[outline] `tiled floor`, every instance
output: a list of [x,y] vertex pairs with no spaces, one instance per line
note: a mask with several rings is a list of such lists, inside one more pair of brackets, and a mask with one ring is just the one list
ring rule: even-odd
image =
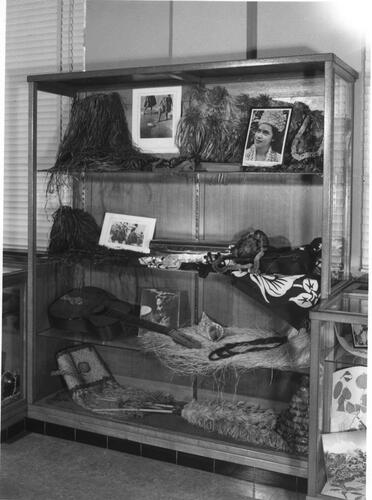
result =
[[253,498],[263,500],[305,500],[305,495],[251,483],[246,481],[151,459],[39,434],[27,434],[19,439],[2,444],[1,453],[1,471],[0,500],[148,500],[249,500]]

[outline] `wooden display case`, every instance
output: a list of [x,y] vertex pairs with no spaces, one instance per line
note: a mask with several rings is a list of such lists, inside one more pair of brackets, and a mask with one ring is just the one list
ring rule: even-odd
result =
[[272,99],[308,102],[310,106],[320,107],[324,115],[323,167],[321,172],[287,171],[244,172],[240,164],[202,164],[201,168],[179,174],[160,171],[85,172],[84,181],[74,185],[74,206],[90,213],[101,226],[105,212],[128,214],[157,218],[156,237],[167,248],[225,248],[243,232],[253,227],[296,247],[309,243],[315,238],[322,237],[321,295],[324,299],[349,276],[353,93],[356,72],[331,53],[310,56],[118,69],[114,70],[28,76],[30,96],[30,213],[34,214],[30,222],[28,300],[29,414],[31,418],[155,446],[304,478],[308,475],[307,456],[275,450],[265,445],[253,445],[195,427],[177,415],[150,415],[126,421],[100,416],[81,408],[66,397],[61,377],[50,376],[56,368],[56,352],[88,341],[93,344],[120,384],[143,389],[168,392],[186,402],[194,398],[211,400],[222,394],[227,401],[245,401],[279,412],[286,410],[305,370],[256,368],[238,377],[226,377],[222,385],[212,377],[195,377],[174,373],[155,357],[143,352],[136,336],[129,335],[107,341],[93,336],[81,336],[51,328],[46,310],[52,301],[70,289],[81,285],[102,287],[120,299],[139,305],[142,289],[180,290],[182,323],[191,325],[198,322],[203,312],[224,326],[247,327],[280,331],[287,324],[269,309],[252,301],[222,274],[212,274],[202,279],[196,271],[164,270],[115,263],[99,264],[81,262],[73,266],[49,261],[37,252],[36,225],[38,95],[43,92],[73,97],[81,93],[118,91],[126,103],[128,116],[131,112],[131,93],[133,88],[184,86],[197,85],[224,86],[235,95],[242,92],[255,96],[269,94]]
[[[311,312],[312,356],[311,372],[312,388],[310,395],[311,414],[310,431],[313,438],[310,442],[309,455],[309,499],[346,498],[347,491],[353,491],[356,496],[359,489],[360,498],[365,498],[365,473],[366,445],[365,441],[367,402],[368,296],[368,281],[362,279],[346,282],[344,288]],[[333,469],[329,464],[337,454],[340,466]],[[354,470],[348,464],[348,460],[354,460]],[[341,442],[341,448],[334,445]],[[357,455],[360,459],[355,462]]]

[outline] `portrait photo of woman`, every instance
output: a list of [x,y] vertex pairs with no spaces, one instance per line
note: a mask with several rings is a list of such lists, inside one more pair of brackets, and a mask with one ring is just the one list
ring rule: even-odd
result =
[[253,108],[251,113],[244,153],[243,162],[243,166],[272,166],[282,164],[286,138],[290,121],[291,112],[291,108]]

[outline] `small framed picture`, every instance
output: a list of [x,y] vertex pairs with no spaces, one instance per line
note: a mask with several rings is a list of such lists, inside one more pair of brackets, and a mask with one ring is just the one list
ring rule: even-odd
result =
[[367,325],[359,324],[352,324],[351,326],[353,341],[354,348],[362,348],[366,349],[368,346],[368,327]]
[[105,246],[112,249],[121,250],[128,250],[143,253],[150,253],[149,246],[154,234],[156,219],[143,217],[111,213],[106,213],[104,219],[99,241],[99,245]]
[[286,139],[288,131],[292,108],[252,108],[250,118],[246,140],[242,166],[269,167],[282,164]]
[[169,87],[138,89],[133,89],[132,130],[132,137],[137,146],[146,152],[153,153],[177,153],[178,149],[175,143],[175,138],[177,126],[181,113],[182,87],[179,86],[175,87]]
[[327,495],[333,498],[354,499],[354,500],[367,498],[365,489],[366,477],[367,447],[366,434],[366,429],[362,430],[354,430],[322,434],[322,439],[324,462],[325,470],[327,481],[322,491],[322,495]]
[[[141,318],[167,327],[171,329],[179,328],[180,324],[180,291],[163,290],[154,288],[144,288],[141,293],[140,312],[140,316]],[[144,329],[139,329],[138,335],[141,336],[148,331]]]

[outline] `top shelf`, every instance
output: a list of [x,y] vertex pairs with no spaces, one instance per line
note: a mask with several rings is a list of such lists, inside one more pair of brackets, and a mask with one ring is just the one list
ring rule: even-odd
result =
[[310,317],[316,319],[334,321],[342,323],[353,323],[363,324],[367,321],[368,309],[368,276],[363,276],[357,279],[350,280],[346,282],[339,292],[332,295],[315,309],[310,312]]
[[252,77],[256,75],[295,74],[301,73],[308,77],[325,74],[325,63],[332,63],[351,80],[357,79],[358,73],[332,53],[301,56],[281,57],[277,58],[195,63],[132,67],[127,67],[105,70],[95,70],[65,73],[29,75],[27,81],[37,84],[37,89],[46,92],[72,96],[78,92],[120,87],[141,88],[149,85],[160,86],[206,83],[220,79],[236,81],[244,77]]

